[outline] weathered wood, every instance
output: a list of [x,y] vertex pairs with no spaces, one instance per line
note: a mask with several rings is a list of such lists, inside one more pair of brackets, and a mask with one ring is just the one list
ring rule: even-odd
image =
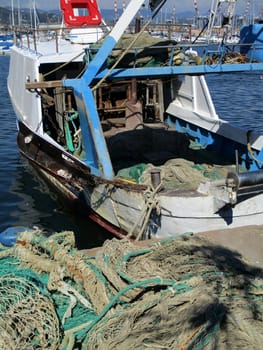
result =
[[62,81],[60,80],[56,80],[58,81],[43,81],[33,82],[29,82],[25,84],[26,89],[32,90],[33,89],[40,89],[53,88],[62,87]]

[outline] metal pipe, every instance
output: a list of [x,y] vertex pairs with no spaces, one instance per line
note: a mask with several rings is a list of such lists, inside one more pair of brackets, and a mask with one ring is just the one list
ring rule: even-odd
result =
[[161,180],[161,173],[160,169],[155,168],[150,171],[151,178],[151,182],[154,189],[160,184]]
[[238,173],[229,173],[227,179],[228,182],[233,181],[234,181],[235,184],[237,188],[256,185],[263,184],[263,170],[257,170],[259,171],[254,171],[241,173],[237,174]]

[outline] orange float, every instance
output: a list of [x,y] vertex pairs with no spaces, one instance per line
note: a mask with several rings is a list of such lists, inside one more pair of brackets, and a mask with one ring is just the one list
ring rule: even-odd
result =
[[[67,26],[72,27],[77,27],[94,25],[98,25],[102,22],[101,14],[99,10],[98,5],[96,0],[60,0],[60,6],[63,13],[64,20]],[[79,10],[85,11],[85,15],[79,15]]]

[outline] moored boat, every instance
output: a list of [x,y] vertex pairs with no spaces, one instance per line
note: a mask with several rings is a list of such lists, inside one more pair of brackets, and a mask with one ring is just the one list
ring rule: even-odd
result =
[[[203,74],[263,70],[262,63],[255,63],[233,49],[241,49],[235,44],[231,53],[222,46],[213,52],[203,46],[178,46],[176,42],[152,38],[144,32],[145,26],[137,33],[127,35],[125,31],[145,1],[132,0],[110,33],[95,43],[85,40],[85,44],[74,44],[60,36],[53,41],[38,41],[34,49],[19,45],[12,49],[8,82],[9,93],[18,119],[18,144],[21,152],[60,193],[85,209],[91,218],[119,237],[127,236],[138,239],[170,237],[189,231],[196,232],[263,223],[263,177],[262,173],[263,149],[263,136],[239,129],[220,119],[215,109]],[[150,1],[153,19],[166,1]],[[94,28],[95,32],[100,24],[85,23],[86,27]]]
[[245,54],[249,57],[260,62],[263,62],[263,23],[256,23],[245,26],[242,27],[240,33],[240,43],[242,44],[241,49],[241,53]]

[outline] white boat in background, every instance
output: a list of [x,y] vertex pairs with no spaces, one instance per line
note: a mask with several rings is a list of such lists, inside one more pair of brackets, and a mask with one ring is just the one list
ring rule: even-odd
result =
[[75,28],[71,29],[68,35],[68,39],[69,39],[71,43],[76,44],[82,44],[80,45],[94,43],[99,41],[105,34],[102,28],[98,27],[96,28]]
[[[196,232],[263,223],[263,136],[236,128],[218,117],[203,75],[212,73],[226,74],[232,72],[263,70],[263,65],[248,60],[235,51],[229,53],[223,46],[212,52],[201,45],[203,56],[191,53],[200,51],[198,45],[189,50],[189,45],[177,45],[172,41],[156,39],[145,33],[146,24],[138,33],[125,34],[126,30],[143,4],[144,0],[131,0],[126,9],[110,33],[94,45],[86,39],[84,44],[73,44],[64,38],[75,24],[71,23],[66,29],[55,36],[55,40],[35,41],[33,47],[26,47],[25,42],[12,48],[8,81],[8,89],[18,121],[18,143],[20,151],[49,183],[65,198],[69,199],[84,210],[89,217],[119,237],[127,236],[135,239],[160,238],[175,236],[188,231]],[[82,6],[86,6],[89,15],[81,19],[74,15],[74,6],[80,6],[80,1],[60,1],[64,16],[84,22],[85,27],[93,28],[96,33],[100,21],[92,24],[92,19],[101,17],[95,0],[82,1]],[[166,0],[151,0],[150,5],[153,19],[165,4]],[[238,45],[234,45],[235,50],[239,49]]]

